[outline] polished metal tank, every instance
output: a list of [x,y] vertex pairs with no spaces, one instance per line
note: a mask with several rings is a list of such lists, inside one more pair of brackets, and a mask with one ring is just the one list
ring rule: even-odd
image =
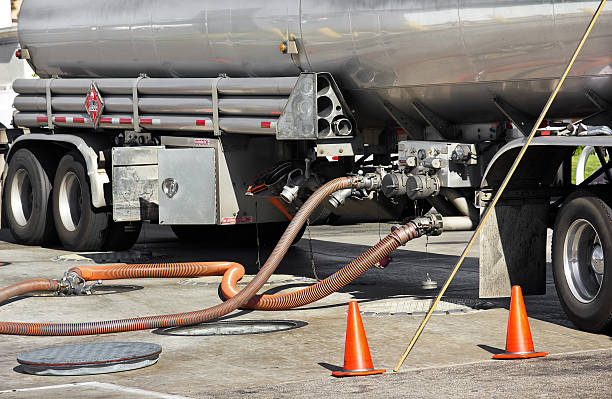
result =
[[[143,72],[153,77],[213,77],[225,72],[230,76],[295,76],[301,71],[331,72],[340,85],[348,101],[355,106],[362,127],[383,125],[389,120],[382,104],[388,101],[414,120],[421,120],[410,104],[418,100],[452,123],[495,121],[505,119],[490,100],[495,96],[500,96],[525,112],[537,114],[553,87],[598,5],[599,1],[519,0],[384,0],[376,1],[354,0],[229,0],[225,1],[189,0],[174,2],[163,0],[56,0],[24,0],[19,21],[19,33],[22,46],[29,49],[33,66],[41,77],[134,77]],[[583,93],[587,88],[612,101],[612,4],[605,9],[551,111],[551,116],[564,117],[585,115],[596,110]],[[298,55],[281,54],[278,46],[289,37],[295,37],[299,51]]]

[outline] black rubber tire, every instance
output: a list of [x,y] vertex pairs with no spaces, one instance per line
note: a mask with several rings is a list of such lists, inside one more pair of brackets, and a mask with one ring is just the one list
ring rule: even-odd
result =
[[[55,176],[53,188],[53,213],[57,234],[62,244],[66,249],[74,251],[94,251],[102,249],[107,240],[110,217],[110,212],[105,209],[96,209],[92,207],[89,179],[84,161],[80,153],[73,151],[65,155],[60,161]],[[69,175],[76,177],[75,185],[80,191],[80,200],[78,204],[73,201],[73,209],[80,212],[80,217],[76,220],[72,219],[74,226],[67,226],[62,220],[60,212],[60,187],[64,178]]]
[[[3,195],[3,200],[7,224],[13,236],[18,243],[26,245],[44,245],[52,242],[55,236],[55,231],[50,203],[51,202],[52,188],[48,174],[38,158],[32,151],[23,148],[16,151],[10,160]],[[15,204],[16,208],[22,209],[22,214],[18,217],[14,211],[12,193],[14,185],[17,184],[17,173],[23,176],[23,172],[27,173],[27,180],[30,188],[27,193],[22,192],[23,195],[31,195],[31,211]],[[29,212],[29,218],[24,214]],[[21,218],[21,224],[17,221]]]
[[[552,268],[556,288],[561,304],[569,318],[576,327],[589,332],[604,333],[612,331],[612,209],[598,196],[588,191],[582,190],[574,193],[567,198],[557,215],[553,231],[552,248]],[[598,236],[603,250],[604,268],[604,273],[600,289],[591,301],[586,303],[579,300],[573,294],[566,276],[564,266],[564,248],[566,236],[573,222],[580,219],[585,220],[592,225]]]
[[108,231],[107,239],[103,247],[104,250],[121,251],[130,249],[136,242],[140,234],[142,226],[142,222],[119,222],[111,221]]
[[[224,226],[211,225],[207,226],[198,225],[194,226],[179,225],[171,226],[174,233],[182,242],[207,247],[257,247],[257,228],[259,235],[259,245],[265,247],[272,247],[277,243],[288,225],[286,222],[276,222],[274,223],[262,223],[256,226],[256,224]],[[300,240],[306,228],[302,228],[292,243],[293,246]]]

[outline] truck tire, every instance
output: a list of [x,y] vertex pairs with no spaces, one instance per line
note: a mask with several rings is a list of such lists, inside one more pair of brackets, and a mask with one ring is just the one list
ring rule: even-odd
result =
[[66,249],[77,251],[91,251],[100,250],[106,242],[109,224],[109,211],[94,209],[91,203],[91,191],[85,165],[80,153],[73,151],[65,155],[60,161],[56,173],[53,186],[53,214],[56,228],[60,241]]
[[52,242],[55,235],[55,231],[50,204],[52,188],[48,174],[38,158],[30,150],[23,148],[17,151],[10,160],[4,191],[4,200],[7,223],[16,241],[21,244],[30,245],[43,245]]
[[569,196],[557,215],[553,232],[552,249],[552,266],[556,289],[562,306],[570,320],[580,329],[596,333],[609,332],[612,327],[612,210],[603,200],[593,193],[581,190]]
[[114,251],[121,251],[130,249],[136,242],[140,234],[142,226],[142,222],[120,222],[110,221],[110,226],[108,230],[107,239],[102,249]]

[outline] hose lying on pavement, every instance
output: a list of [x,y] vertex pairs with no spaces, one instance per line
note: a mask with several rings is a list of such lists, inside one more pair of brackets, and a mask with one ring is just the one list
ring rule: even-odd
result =
[[[273,310],[289,309],[315,301],[341,288],[360,275],[399,246],[420,235],[417,225],[411,222],[396,229],[369,250],[326,279],[302,290],[284,294],[268,295],[255,295],[270,277],[290,247],[295,237],[314,209],[333,192],[348,188],[363,188],[365,183],[362,177],[337,178],[322,186],[305,202],[287,228],[261,270],[245,288],[239,291],[236,287],[236,283],[244,274],[244,268],[240,264],[232,262],[203,262],[136,265],[120,265],[93,267],[77,267],[70,270],[66,275],[81,281],[134,278],[169,277],[190,277],[208,275],[223,275],[222,291],[228,299],[224,302],[206,309],[174,314],[105,321],[65,323],[38,323],[0,322],[0,334],[49,336],[72,335],[86,335],[132,331],[168,327],[191,325],[219,318],[241,307],[252,309]],[[12,285],[0,290],[0,303],[14,296],[37,291],[63,292],[66,288],[63,280],[31,280]]]

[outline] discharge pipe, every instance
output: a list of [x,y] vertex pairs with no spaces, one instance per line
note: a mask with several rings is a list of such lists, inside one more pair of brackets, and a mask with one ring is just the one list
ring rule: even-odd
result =
[[114,279],[154,277],[186,277],[202,275],[223,275],[222,288],[225,296],[229,298],[225,302],[206,309],[183,313],[106,321],[61,323],[36,323],[0,322],[0,334],[49,336],[68,335],[88,335],[190,325],[217,319],[241,307],[256,309],[275,310],[288,309],[315,301],[346,285],[401,245],[423,233],[422,224],[414,221],[398,227],[369,250],[328,278],[310,287],[291,293],[268,296],[254,296],[274,271],[285,255],[296,235],[314,209],[332,193],[346,188],[375,189],[381,185],[377,177],[357,176],[332,180],[317,190],[299,210],[260,271],[244,289],[238,291],[234,284],[245,274],[242,266],[233,262],[209,262],[139,265],[128,265],[72,268],[61,280],[32,280],[18,283],[0,290],[0,303],[15,296],[37,291],[45,291],[61,293],[82,292],[85,288],[85,281],[104,279]]

